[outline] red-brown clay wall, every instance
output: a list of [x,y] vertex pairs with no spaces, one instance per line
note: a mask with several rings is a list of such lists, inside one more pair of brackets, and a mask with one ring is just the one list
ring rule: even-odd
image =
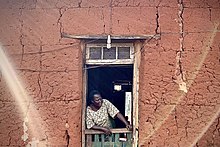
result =
[[[207,146],[220,146],[219,117],[220,100],[219,96],[220,76],[219,46],[220,38],[219,30],[220,16],[220,0],[185,0],[181,1],[171,0],[132,0],[128,1],[120,0],[48,0],[32,0],[28,1],[24,0],[16,1],[6,0],[0,2],[0,41],[9,55],[10,60],[14,64],[17,74],[25,83],[24,88],[30,93],[30,102],[24,105],[26,114],[21,114],[21,107],[6,86],[5,80],[2,74],[0,80],[0,146],[22,146],[26,144],[34,144],[30,130],[30,126],[35,126],[35,130],[44,132],[35,138],[40,146],[44,144],[51,146],[66,146],[68,142],[66,138],[66,121],[68,125],[69,146],[81,146],[81,120],[82,98],[82,52],[79,40],[61,38],[61,32],[77,35],[98,35],[102,34],[121,35],[151,35],[160,34],[160,40],[153,39],[144,42],[141,57],[140,73],[139,114],[139,146],[156,146],[187,147],[193,145],[198,147]],[[24,143],[22,137],[26,132],[29,136]],[[32,116],[33,119],[25,120],[25,116]],[[27,124],[28,130],[24,131]],[[34,120],[41,120],[40,123]],[[181,85],[183,90],[179,89]]]
[[[30,128],[33,124],[35,132],[40,132],[40,136],[35,136],[35,140],[40,141],[39,146],[46,144],[49,146],[67,146],[66,135],[66,122],[68,122],[69,127],[68,134],[70,137],[70,147],[74,144],[80,144],[81,140],[81,116],[82,94],[82,55],[80,41],[76,40],[72,40],[62,39],[60,33],[62,26],[60,18],[61,12],[59,8],[66,4],[63,2],[57,3],[57,8],[55,5],[55,1],[48,2],[40,1],[7,1],[1,1],[0,6],[0,16],[1,20],[0,25],[1,34],[0,41],[6,50],[11,61],[15,64],[15,68],[18,76],[24,80],[25,84],[24,88],[30,92],[30,103],[24,106],[27,114],[22,115],[20,111],[20,106],[14,97],[10,94],[5,82],[3,75],[1,75],[1,91],[0,95],[1,99],[0,108],[1,108],[0,115],[1,119],[0,124],[0,146],[16,146],[33,143]],[[24,134],[24,122],[27,115],[32,116],[25,125],[29,128],[25,133],[29,135],[27,140],[24,142],[22,138]],[[40,119],[40,122],[35,121]]]
[[[220,38],[219,29],[220,16],[219,15],[220,1],[184,1],[178,5],[176,1],[170,1],[166,6],[162,6],[162,2],[158,8],[159,22],[159,30],[161,34],[161,39],[157,41],[151,41],[146,44],[142,53],[140,76],[140,84],[139,119],[140,146],[147,146],[151,147],[158,146],[179,146],[183,147],[194,146],[220,146],[219,123],[219,104],[220,100],[219,95],[219,73],[220,69],[219,52],[219,42]],[[179,90],[178,82],[183,84],[186,83],[187,91]],[[183,29],[183,35],[180,34]]]

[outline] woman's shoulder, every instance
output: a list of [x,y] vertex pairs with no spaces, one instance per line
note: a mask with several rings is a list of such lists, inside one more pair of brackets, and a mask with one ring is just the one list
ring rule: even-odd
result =
[[103,103],[106,105],[112,105],[112,104],[109,100],[105,99],[103,99]]
[[86,110],[89,111],[91,111],[93,109],[89,106],[87,106]]
[[103,99],[103,103],[109,103],[109,100],[105,99]]

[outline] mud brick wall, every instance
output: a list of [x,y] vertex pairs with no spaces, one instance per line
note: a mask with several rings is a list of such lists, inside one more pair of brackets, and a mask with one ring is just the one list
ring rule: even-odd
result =
[[[2,73],[0,75],[0,146],[20,146],[37,144],[41,146],[81,146],[81,129],[83,54],[80,40],[62,38],[61,33],[67,33],[77,35],[99,35],[103,34],[120,35],[160,35],[160,39],[152,39],[144,41],[141,53],[139,103],[139,146],[147,147],[162,146],[182,147],[195,146],[199,147],[214,146],[220,146],[220,118],[219,114],[220,104],[220,28],[220,0],[214,0],[88,0],[0,0],[0,42],[4,49],[17,74],[23,83],[23,88],[29,93],[29,100],[20,105],[7,86],[6,81]],[[31,116],[28,120],[26,116]]]

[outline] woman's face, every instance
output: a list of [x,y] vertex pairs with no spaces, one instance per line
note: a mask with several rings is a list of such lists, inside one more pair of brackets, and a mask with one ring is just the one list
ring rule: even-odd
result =
[[92,101],[94,106],[99,107],[103,106],[102,105],[102,99],[101,95],[97,94],[96,93],[93,97],[93,101]]

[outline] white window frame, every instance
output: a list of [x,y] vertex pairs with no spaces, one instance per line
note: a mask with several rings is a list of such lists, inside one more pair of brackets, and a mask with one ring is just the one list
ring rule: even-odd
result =
[[[102,43],[98,44],[87,44],[86,47],[86,64],[90,64],[94,65],[99,64],[133,64],[134,52],[134,47],[133,43],[115,43],[111,44],[111,47],[116,47],[116,59],[89,59],[89,52],[90,54],[89,49],[92,47],[106,47],[106,44],[101,44]],[[118,53],[118,47],[130,47],[130,59],[117,59]],[[100,56],[103,56],[103,52],[101,53],[102,55]]]

